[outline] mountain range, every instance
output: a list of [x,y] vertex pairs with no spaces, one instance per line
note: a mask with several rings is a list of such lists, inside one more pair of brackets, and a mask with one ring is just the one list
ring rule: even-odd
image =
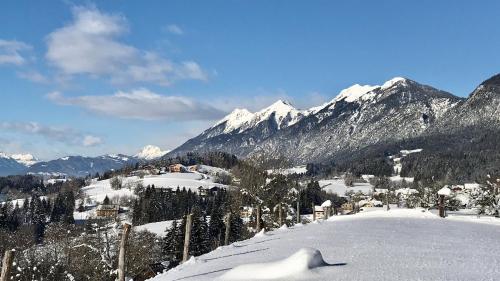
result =
[[338,155],[356,151],[371,145],[394,142],[432,135],[445,132],[453,133],[469,127],[483,126],[497,130],[500,123],[500,75],[496,75],[480,84],[468,98],[457,97],[452,94],[406,78],[396,77],[378,86],[363,85],[356,84],[342,91],[331,101],[319,106],[304,110],[298,110],[286,101],[279,101],[260,111],[253,113],[245,109],[237,109],[199,135],[189,140],[169,153],[167,157],[183,154],[189,152],[224,151],[242,157],[251,157],[261,155],[277,159],[285,158],[295,164],[326,161]]
[[287,101],[279,100],[268,107],[256,112],[238,108],[200,134],[171,151],[163,151],[158,147],[149,145],[133,156],[121,155],[106,155],[94,157],[70,156],[48,161],[40,161],[29,154],[6,155],[0,152],[0,175],[21,174],[28,173],[50,175],[84,176],[120,168],[125,165],[165,157],[171,157],[191,152],[225,151],[241,158],[263,156],[275,159],[286,159],[293,164],[301,164],[329,161],[338,157],[345,158],[359,153],[371,147],[388,147],[389,143],[397,146],[413,144],[426,145],[426,138],[445,147],[453,140],[456,144],[464,134],[479,131],[500,132],[500,75],[496,75],[481,83],[467,98],[462,98],[430,86],[421,84],[408,78],[396,77],[376,86],[356,84],[343,90],[329,102],[304,110],[299,110]]
[[169,151],[162,151],[159,147],[151,145],[146,145],[140,152],[133,156],[118,154],[111,154],[94,157],[74,156],[69,156],[47,161],[40,161],[30,154],[20,154],[8,155],[4,153],[0,153],[0,176],[26,174],[35,174],[49,176],[70,176],[83,177],[90,174],[101,173],[109,170],[121,168],[126,165],[132,165],[138,162],[152,160],[161,157]]

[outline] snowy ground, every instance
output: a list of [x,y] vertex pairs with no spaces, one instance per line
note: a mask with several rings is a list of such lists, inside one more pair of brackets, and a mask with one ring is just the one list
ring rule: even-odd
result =
[[[259,280],[259,276],[275,276],[274,280],[476,280],[498,280],[500,275],[500,244],[498,240],[500,233],[500,226],[465,221],[458,218],[452,219],[442,219],[429,212],[418,210],[394,209],[388,212],[379,210],[348,216],[336,216],[320,223],[313,223],[275,231],[227,246],[191,260],[180,266],[153,279],[157,281],[176,280]],[[313,250],[318,249],[321,256]]]
[[320,187],[324,190],[329,193],[335,193],[340,196],[344,196],[347,191],[351,191],[351,190],[356,193],[360,191],[365,195],[366,195],[370,194],[373,190],[373,186],[369,183],[355,183],[353,187],[350,187],[346,186],[343,179],[333,179],[331,180],[320,180],[319,183]]
[[158,175],[146,176],[142,179],[136,176],[122,178],[122,184],[123,188],[118,190],[113,190],[111,187],[110,180],[96,181],[88,186],[81,188],[85,195],[98,202],[101,202],[107,195],[109,198],[123,196],[133,196],[133,191],[137,184],[142,183],[143,186],[153,185],[158,188],[169,188],[176,189],[177,187],[189,189],[196,192],[200,186],[207,188],[216,186],[221,187],[226,187],[228,186],[212,182],[215,179],[211,176],[196,172],[194,173],[169,173]]
[[[141,184],[145,187],[149,185],[153,185],[157,188],[170,188],[175,190],[177,187],[189,189],[197,193],[199,187],[207,188],[216,187],[226,188],[229,186],[221,184],[214,183],[215,177],[217,173],[229,173],[219,168],[201,165],[200,172],[186,173],[168,173],[160,175],[148,175],[141,179],[137,176],[125,177],[121,177],[122,183],[122,188],[118,190],[111,189],[110,180],[95,181],[91,184],[82,188],[85,197],[90,199],[93,203],[85,202],[87,207],[91,206],[94,207],[102,202],[106,196],[111,199],[117,199],[120,197],[135,197],[134,191],[137,185]],[[93,216],[95,212],[94,208],[81,213],[75,212],[74,216],[76,220],[83,220]],[[77,207],[80,202],[76,202]]]
[[163,221],[152,223],[150,223],[138,226],[134,226],[134,231],[139,231],[146,230],[155,234],[161,237],[165,236],[165,233],[166,229],[171,227],[173,222],[173,220],[168,220],[170,221]]
[[271,169],[266,171],[270,174],[280,174],[284,175],[299,174],[305,174],[307,173],[307,169],[306,166],[302,165],[303,166],[298,166],[290,168],[282,169]]

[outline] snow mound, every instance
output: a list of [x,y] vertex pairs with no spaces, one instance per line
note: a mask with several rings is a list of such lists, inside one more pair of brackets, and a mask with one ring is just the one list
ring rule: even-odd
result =
[[288,278],[295,278],[306,275],[312,269],[323,266],[328,264],[323,259],[321,252],[319,250],[312,248],[301,248],[301,249],[289,257],[279,261],[266,263],[257,263],[237,266],[221,276],[221,280],[271,280],[276,279],[285,280]]
[[263,229],[253,237],[267,237],[268,235],[267,233],[266,235],[265,229]]
[[287,230],[288,228],[289,227],[285,224],[284,224],[277,230]]

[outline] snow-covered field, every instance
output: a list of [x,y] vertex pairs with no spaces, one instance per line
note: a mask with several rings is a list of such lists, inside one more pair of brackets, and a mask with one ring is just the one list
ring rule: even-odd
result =
[[143,225],[133,227],[135,231],[141,231],[146,230],[155,234],[161,237],[165,236],[165,232],[167,228],[169,228],[172,226],[173,220],[168,220],[170,221],[163,221],[145,224]]
[[356,193],[359,191],[366,195],[370,194],[373,190],[373,186],[369,183],[355,183],[353,187],[350,187],[346,186],[343,179],[333,179],[331,180],[320,180],[319,183],[320,187],[324,190],[329,193],[335,193],[340,196],[344,196],[347,191],[352,191]]
[[[137,185],[141,183],[144,187],[149,185],[153,185],[158,188],[169,188],[176,189],[177,187],[189,189],[197,192],[199,187],[207,188],[216,186],[219,187],[227,187],[226,185],[215,183],[213,176],[208,175],[196,172],[194,173],[168,173],[160,175],[156,175],[146,176],[142,179],[136,176],[121,178],[123,188],[118,190],[113,190],[111,187],[110,180],[96,181],[88,186],[81,188],[85,195],[98,202],[101,202],[107,196],[110,198],[124,196],[135,196],[133,191]],[[206,165],[205,167],[206,171],[208,169]]]
[[305,174],[307,173],[307,169],[306,166],[297,166],[295,167],[283,169],[271,169],[266,171],[270,174],[280,174],[284,175],[299,174]]
[[500,275],[500,244],[497,239],[500,235],[500,226],[496,225],[469,222],[458,218],[452,219],[442,219],[431,213],[423,210],[394,209],[388,212],[379,210],[347,216],[335,216],[326,221],[277,230],[245,241],[238,242],[193,259],[182,265],[152,279],[157,281],[178,280],[265,280],[259,277],[265,276],[269,280],[471,280],[498,280]]

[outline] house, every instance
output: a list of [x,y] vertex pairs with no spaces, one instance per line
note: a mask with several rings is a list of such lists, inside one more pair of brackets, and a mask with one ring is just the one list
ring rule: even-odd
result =
[[353,204],[348,202],[345,202],[347,203],[343,203],[341,206],[341,209],[344,211],[352,211],[353,209]]
[[191,172],[197,172],[198,170],[198,165],[191,165],[193,166],[188,166],[188,170]]
[[97,217],[106,218],[113,218],[117,216],[119,212],[120,208],[119,205],[99,205],[96,210],[96,215]]
[[154,277],[162,273],[167,269],[168,269],[168,266],[166,266],[162,263],[152,263],[154,264],[150,264],[143,269],[138,275],[134,276],[133,280],[136,281],[143,281]]
[[249,206],[244,206],[240,208],[240,216],[244,223],[246,223],[250,222],[254,209],[253,207]]
[[172,173],[182,173],[186,171],[186,167],[181,164],[173,164],[169,166],[169,171]]
[[324,208],[321,206],[314,206],[314,217],[316,220],[319,219],[323,219],[325,216]]

